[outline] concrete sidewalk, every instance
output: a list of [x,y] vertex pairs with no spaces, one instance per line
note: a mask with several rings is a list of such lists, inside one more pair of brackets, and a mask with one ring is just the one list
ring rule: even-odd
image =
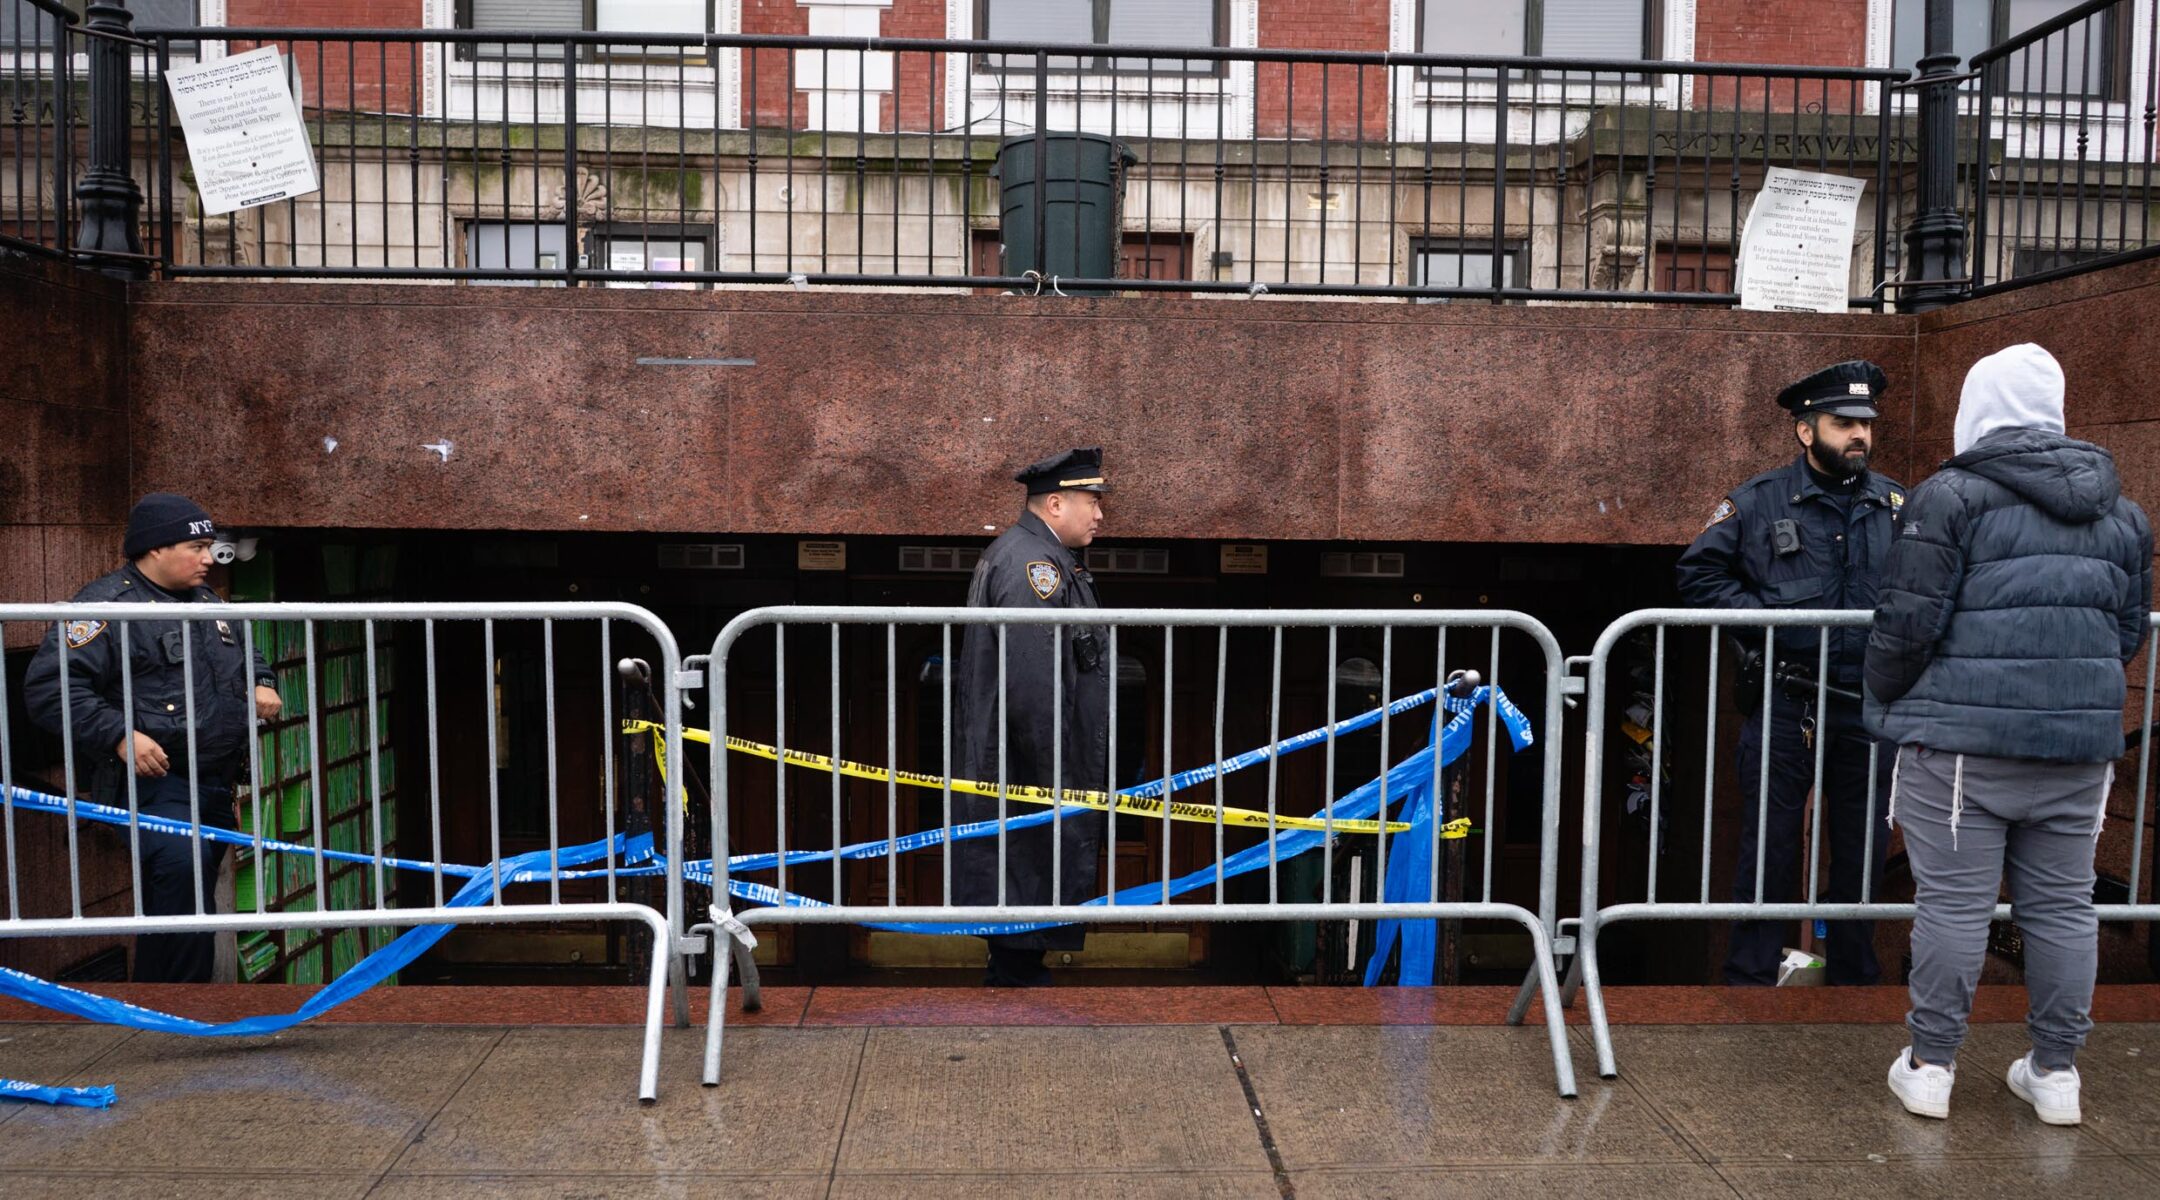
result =
[[[0,1075],[49,1083],[114,1083],[121,1100],[107,1111],[0,1106],[0,1194],[11,1196],[529,1195],[1262,1197],[1887,1195],[2122,1196],[2160,1193],[2160,1022],[2103,1023],[2084,1059],[2086,1126],[2044,1127],[2002,1087],[2001,1069],[2024,1048],[2016,1025],[1976,1025],[1949,1122],[1923,1122],[1898,1110],[1881,1081],[1903,1032],[1874,1013],[1890,996],[1853,998],[1868,1014],[1849,1024],[1638,1024],[1617,1028],[1623,1078],[1596,1080],[1584,1031],[1575,1030],[1582,1096],[1557,1099],[1542,1029],[1419,1023],[1358,1011],[1334,1023],[1264,1016],[1236,1004],[1208,1023],[1186,989],[1095,989],[1054,1002],[1029,998],[1037,1019],[1005,1022],[982,992],[856,998],[854,1023],[808,1021],[815,1000],[729,1031],[725,1082],[714,1090],[696,1085],[702,1031],[669,1031],[657,1107],[633,1100],[638,1032],[613,1026],[326,1023],[259,1040],[195,1040],[69,1023],[0,1023]],[[1092,1023],[1039,1019],[1042,1011],[1085,1011]]]

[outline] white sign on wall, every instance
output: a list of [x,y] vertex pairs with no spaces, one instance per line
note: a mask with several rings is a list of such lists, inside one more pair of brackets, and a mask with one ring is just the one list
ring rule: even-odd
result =
[[1771,167],[1753,203],[1742,234],[1736,284],[1742,309],[1842,313],[1848,310],[1852,250],[1858,206],[1866,182],[1859,178]]
[[320,187],[314,156],[282,53],[274,45],[234,56],[171,68],[166,74],[205,215],[218,215],[311,193]]

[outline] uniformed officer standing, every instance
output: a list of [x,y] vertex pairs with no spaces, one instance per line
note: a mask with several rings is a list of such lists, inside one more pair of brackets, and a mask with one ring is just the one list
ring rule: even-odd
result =
[[[1678,590],[1691,606],[1736,609],[1872,609],[1892,541],[1904,487],[1869,468],[1878,398],[1887,381],[1883,370],[1868,361],[1848,361],[1820,370],[1781,391],[1777,403],[1790,411],[1802,452],[1790,465],[1755,476],[1726,495],[1677,565]],[[1862,727],[1859,701],[1867,628],[1831,630],[1828,685],[1840,691],[1815,711],[1820,630],[1809,627],[1779,629],[1774,642],[1776,665],[1765,673],[1759,629],[1734,638],[1742,653],[1742,724],[1737,755],[1742,798],[1740,858],[1733,893],[1736,902],[1752,902],[1760,836],[1765,903],[1792,902],[1800,897],[1803,815],[1814,777],[1815,739],[1822,739],[1830,901],[1859,901],[1870,818],[1870,752],[1876,742]],[[1733,929],[1725,979],[1735,985],[1775,985],[1786,923],[1742,920]],[[1874,984],[1880,975],[1869,922],[1830,922],[1826,955],[1827,980],[1834,984]],[[1884,805],[1892,751],[1886,746],[1875,755],[1873,806]],[[1762,753],[1770,754],[1766,826],[1758,829]],[[1877,835],[1867,873],[1879,891],[1885,837]],[[1766,730],[1761,703],[1763,685],[1771,689],[1772,706]]]
[[[1104,631],[1094,626],[1011,626],[1005,628],[1002,737],[998,626],[968,627],[959,657],[958,774],[963,778],[1019,785],[1100,790],[1108,787],[1108,677]],[[1094,583],[1079,554],[1101,528],[1104,481],[1100,448],[1077,449],[1033,464],[1014,476],[1027,490],[1026,510],[985,551],[971,579],[967,606],[1033,609],[1096,608]],[[1105,816],[1100,811],[1066,808],[1059,822],[1007,833],[1004,904],[1078,903],[1096,895]],[[1051,982],[1043,952],[1080,949],[1085,933],[1076,925],[990,938],[987,986],[1042,986]],[[998,905],[997,837],[962,840],[954,844],[954,902],[967,905]],[[999,820],[999,798],[953,795],[956,823]],[[1042,812],[1042,807],[1005,800],[1006,819]],[[1052,893],[1054,828],[1060,828],[1056,893]]]
[[[67,659],[67,713],[79,759],[92,764],[91,798],[100,804],[127,805],[126,771],[136,774],[136,801],[141,814],[191,821],[190,779],[192,775],[203,826],[237,827],[233,787],[246,762],[255,718],[274,719],[282,709],[275,678],[260,652],[248,662],[240,630],[231,621],[130,621],[117,633],[107,621],[86,618],[64,622]],[[200,507],[179,494],[155,493],[143,497],[131,511],[123,546],[128,564],[86,586],[73,599],[80,603],[223,603],[203,582],[213,561],[214,523]],[[143,832],[140,843],[145,915],[191,915],[197,911],[190,837]],[[132,979],[139,982],[208,982],[213,970],[214,934],[187,933],[138,936]],[[59,669],[59,629],[49,630],[27,669],[23,691],[34,722],[65,737]],[[202,913],[216,913],[214,890],[225,848],[206,839],[201,843]],[[132,742],[128,738],[121,669],[121,654],[128,655],[134,712]],[[194,741],[189,762],[187,660],[192,655]]]

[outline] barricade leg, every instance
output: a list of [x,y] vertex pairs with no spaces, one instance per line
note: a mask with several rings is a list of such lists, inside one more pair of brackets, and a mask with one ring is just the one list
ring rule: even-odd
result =
[[1544,1015],[1553,1056],[1558,1093],[1564,1098],[1575,1098],[1578,1092],[1560,999],[1558,980],[1549,936],[1541,923],[1533,918],[1524,922],[1532,935],[1535,969],[1543,1003]]
[[[717,1086],[719,1082],[725,1015],[725,999],[731,964],[737,955],[732,951],[724,954],[716,952],[708,1001],[708,1026],[704,1051],[702,1082],[707,1087]],[[717,925],[700,926],[715,939],[716,950],[720,939],[724,938],[732,948],[741,945],[734,939],[726,936]]]
[[1582,922],[1578,940],[1577,964],[1580,968],[1600,1078],[1615,1079],[1618,1074],[1603,995],[1597,956],[1598,922],[1586,917]]
[[656,1103],[662,1028],[665,1013],[664,1000],[670,956],[666,952],[669,930],[667,919],[658,913],[648,912],[647,921],[656,939],[650,976],[639,1089],[640,1102],[648,1105]]
[[675,1027],[685,1029],[691,1026],[688,990],[686,954],[672,950],[666,954],[668,985],[673,1000],[674,1022]]
[[746,1012],[759,1012],[762,1008],[761,983],[752,948],[744,945],[737,939],[728,939],[742,993],[742,1010]]

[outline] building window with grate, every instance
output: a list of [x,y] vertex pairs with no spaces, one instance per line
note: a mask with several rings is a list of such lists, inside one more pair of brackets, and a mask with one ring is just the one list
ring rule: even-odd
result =
[[[2003,61],[1994,85],[1999,94],[2047,94],[2121,101],[2128,94],[2129,22],[2121,20],[2121,5],[2076,23]],[[2077,8],[2085,0],[1953,0],[1952,49],[1963,63],[1987,49]],[[1891,66],[1914,70],[1924,53],[1925,0],[1894,0]]]
[[[554,34],[615,31],[658,34],[701,35],[712,30],[713,0],[456,0],[455,22],[457,29],[511,31]],[[462,44],[458,53],[463,58],[560,60],[561,46],[507,43]],[[628,45],[587,47],[586,57],[629,58],[657,58],[703,62],[703,47]]]
[[[1227,0],[976,0],[975,29],[978,39],[1056,44],[1188,47],[1227,45]],[[1218,76],[1223,64],[1213,61],[1096,55],[1048,56],[1046,69],[1053,73],[1114,73]],[[1005,74],[1035,71],[1035,56],[1023,54],[990,54],[977,57],[977,71]]]
[[[1434,240],[1414,244],[1412,262],[1412,284],[1418,287],[1453,288],[1485,290],[1495,286],[1493,245],[1490,241]],[[1513,240],[1501,243],[1498,286],[1504,288],[1527,286],[1529,261],[1527,245]],[[1420,303],[1447,303],[1463,297],[1418,297]]]
[[[1429,54],[1514,56],[1635,60],[1657,58],[1661,40],[1662,4],[1655,0],[1419,0],[1418,51]],[[1442,68],[1441,75],[1459,74]]]

